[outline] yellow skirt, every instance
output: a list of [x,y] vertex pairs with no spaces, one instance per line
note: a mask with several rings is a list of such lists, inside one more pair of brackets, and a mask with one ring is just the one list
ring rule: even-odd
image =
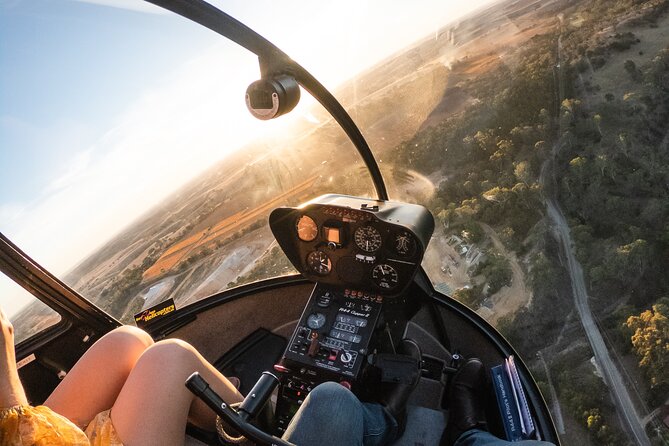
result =
[[109,410],[100,413],[89,424],[84,432],[68,419],[56,413],[45,406],[17,406],[11,408],[0,410],[0,446],[123,446],[116,433],[112,424]]

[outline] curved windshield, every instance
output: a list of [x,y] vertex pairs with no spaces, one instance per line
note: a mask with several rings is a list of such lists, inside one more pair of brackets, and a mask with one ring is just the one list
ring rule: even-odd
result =
[[[665,2],[637,0],[551,2],[531,0],[450,2],[422,0],[419,7],[398,2],[294,2],[288,6],[269,1],[215,3],[283,49],[332,91],[357,123],[373,151],[394,200],[425,204],[435,216],[436,230],[422,264],[435,288],[469,306],[504,334],[527,363],[547,399],[563,444],[667,444],[669,381],[669,286],[666,279],[669,243],[668,133],[669,111],[669,16]],[[228,288],[295,272],[268,232],[267,215],[276,206],[295,205],[327,192],[375,197],[373,185],[360,157],[333,120],[304,92],[296,111],[271,122],[255,121],[244,107],[244,91],[259,75],[257,57],[198,25],[143,2],[83,0],[55,3],[15,2],[1,3],[0,138],[0,230],[35,259],[97,305],[127,323],[137,311],[172,297],[179,308]],[[4,307],[11,306],[17,328],[30,326],[17,311],[31,300],[12,295],[0,282]]]
[[[327,192],[373,197],[374,188],[364,164],[343,131],[307,93],[292,114],[270,122],[257,121],[246,109],[244,95],[247,86],[259,77],[257,56],[189,21],[142,2],[113,7],[83,2],[35,8],[25,3],[2,5],[7,22],[19,22],[3,32],[3,53],[8,69],[2,73],[3,102],[2,139],[3,151],[2,232],[85,297],[123,322],[131,322],[135,313],[171,298],[179,308],[231,287],[296,272],[275,243],[267,224],[269,211],[280,206],[294,206]],[[12,309],[28,300],[9,291]],[[32,36],[29,26],[42,26],[42,33]]]

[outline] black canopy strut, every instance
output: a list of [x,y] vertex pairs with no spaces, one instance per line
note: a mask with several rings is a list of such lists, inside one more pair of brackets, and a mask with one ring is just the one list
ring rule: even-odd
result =
[[369,146],[358,128],[350,116],[331,93],[305,69],[294,61],[282,51],[269,41],[242,23],[213,6],[201,0],[145,0],[151,3],[176,13],[210,29],[244,47],[258,56],[262,78],[280,74],[289,74],[328,111],[344,130],[357,149],[370,173],[379,199],[387,200],[388,196],[385,184],[379,168]]

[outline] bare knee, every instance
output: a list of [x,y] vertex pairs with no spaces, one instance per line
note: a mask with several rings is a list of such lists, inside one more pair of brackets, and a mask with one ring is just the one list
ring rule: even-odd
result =
[[127,325],[124,325],[111,331],[101,338],[99,342],[103,342],[112,344],[130,351],[137,350],[143,351],[155,343],[148,333],[136,327]]
[[198,352],[191,344],[181,339],[171,338],[169,339],[164,339],[155,343],[152,348],[167,352],[171,352],[171,354],[193,354]]
[[150,362],[160,364],[165,363],[169,363],[175,366],[191,364],[198,361],[199,354],[195,348],[185,341],[178,339],[167,339],[156,342],[145,351],[140,360],[143,362]]
[[121,326],[108,333],[98,340],[90,351],[105,356],[116,358],[116,363],[124,365],[128,371],[133,368],[136,362],[141,356],[154,342],[148,333],[138,328],[130,326]]

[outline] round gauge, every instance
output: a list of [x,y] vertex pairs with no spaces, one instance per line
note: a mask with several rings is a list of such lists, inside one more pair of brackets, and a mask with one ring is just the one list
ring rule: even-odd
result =
[[315,330],[320,328],[323,327],[326,321],[326,317],[324,314],[316,312],[309,315],[307,319],[307,326],[310,328]]
[[381,247],[382,243],[381,235],[375,227],[371,226],[364,226],[357,228],[354,234],[355,243],[357,247],[366,252],[373,252],[377,250]]
[[296,227],[299,239],[306,242],[313,241],[318,234],[318,227],[315,221],[310,217],[306,215],[303,215],[297,220]]
[[330,273],[332,265],[331,261],[327,254],[321,251],[313,251],[308,254],[307,259],[307,265],[310,270],[315,273],[321,275],[326,275]]
[[408,256],[413,255],[416,249],[416,242],[414,238],[408,231],[403,231],[395,235],[394,242],[394,247],[396,252],[400,255],[404,256]]
[[391,289],[395,287],[398,283],[398,274],[396,270],[391,266],[386,264],[378,264],[373,268],[372,273],[372,278],[375,284],[381,288],[387,289]]

